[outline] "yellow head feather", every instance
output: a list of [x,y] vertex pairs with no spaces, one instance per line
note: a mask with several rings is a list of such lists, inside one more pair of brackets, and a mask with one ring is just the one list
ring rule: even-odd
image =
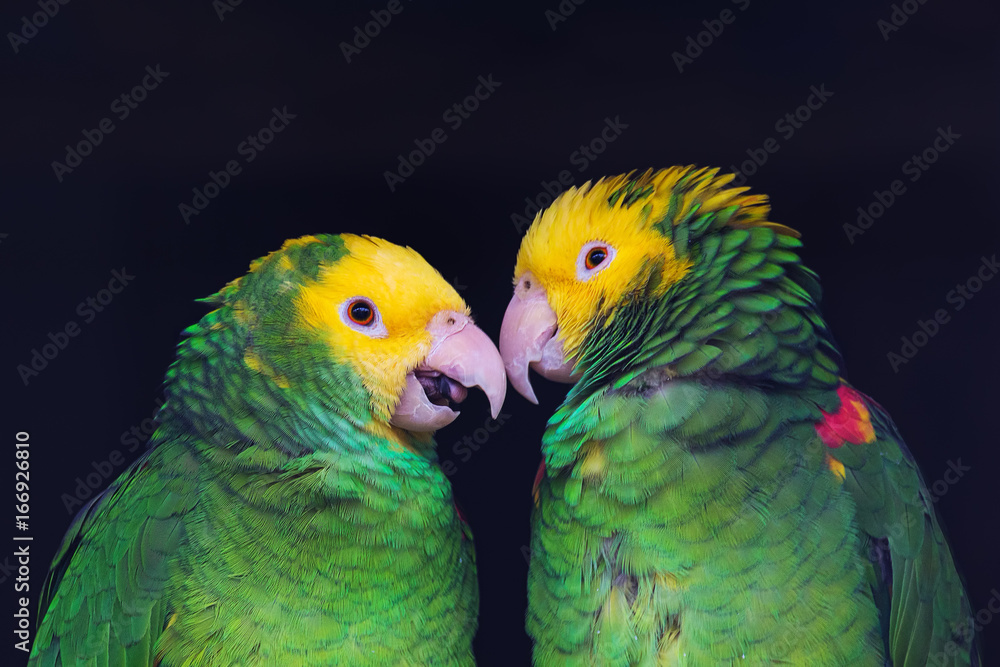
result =
[[[350,366],[363,380],[372,397],[372,410],[377,419],[388,420],[404,388],[406,374],[418,365],[430,351],[431,337],[426,328],[434,314],[442,310],[452,310],[468,315],[468,307],[450,284],[414,250],[372,237],[342,235],[347,253],[334,264],[321,267],[316,281],[305,285],[300,290],[296,305],[302,324],[316,331],[327,343],[335,360]],[[340,307],[351,297],[365,297],[375,305],[385,329],[384,337],[372,337],[350,327],[342,321]]]
[[[656,228],[671,211],[672,218],[666,225],[685,219],[697,204],[697,215],[738,206],[728,225],[735,227],[760,226],[782,227],[766,220],[769,210],[766,196],[744,194],[748,188],[725,187],[735,178],[733,174],[718,175],[718,169],[698,169],[688,166],[646,172],[637,177],[632,173],[605,178],[569,189],[537,216],[521,244],[514,273],[514,284],[529,270],[546,290],[549,302],[559,321],[559,335],[568,356],[573,356],[582,343],[600,304],[609,306],[623,302],[637,286],[636,281],[651,264],[662,266],[656,292],[661,293],[682,278],[692,266],[685,252],[676,252],[671,240]],[[579,279],[578,268],[581,250],[593,242],[602,242],[612,247],[616,254],[607,267],[584,280]],[[631,187],[610,200],[611,196],[631,183]]]

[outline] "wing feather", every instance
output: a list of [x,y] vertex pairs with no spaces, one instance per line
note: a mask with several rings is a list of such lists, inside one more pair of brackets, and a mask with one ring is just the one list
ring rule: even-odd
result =
[[150,451],[131,465],[111,486],[88,503],[75,517],[51,566],[40,601],[39,615],[41,621],[29,665],[50,666],[85,664],[148,667],[155,664],[155,644],[165,624],[166,606],[160,603],[169,578],[169,561],[184,537],[183,518],[193,506],[196,496],[189,487],[191,477],[182,476],[176,463],[185,455],[181,449],[163,446]]
[[870,554],[875,570],[885,570],[884,575],[875,577],[875,599],[883,604],[889,599],[890,607],[882,611],[889,619],[886,647],[894,665],[904,666],[932,664],[967,665],[979,655],[971,631],[971,606],[933,506],[933,500],[912,456],[888,414],[879,404],[859,393],[868,410],[875,435],[874,442],[857,445],[848,443],[832,452],[848,471],[844,483],[856,502],[858,524],[870,539],[868,545],[880,541],[887,543],[891,567],[883,567],[875,550]]

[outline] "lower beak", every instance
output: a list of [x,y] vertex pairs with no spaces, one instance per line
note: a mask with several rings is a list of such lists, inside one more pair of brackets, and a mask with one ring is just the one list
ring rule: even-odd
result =
[[561,341],[555,336],[558,326],[556,315],[548,303],[546,291],[531,273],[527,271],[519,280],[505,314],[500,335],[500,351],[510,382],[519,393],[532,403],[539,403],[529,380],[529,367],[547,379],[559,382],[574,383],[580,376],[574,372],[574,363],[566,359]]
[[390,421],[395,426],[408,430],[422,432],[434,431],[451,423],[460,414],[450,406],[464,400],[470,387],[479,387],[486,395],[490,403],[492,418],[497,418],[505,398],[507,382],[502,359],[492,341],[467,315],[454,311],[441,311],[434,316],[427,328],[432,338],[432,349],[420,366],[407,374],[404,391]]

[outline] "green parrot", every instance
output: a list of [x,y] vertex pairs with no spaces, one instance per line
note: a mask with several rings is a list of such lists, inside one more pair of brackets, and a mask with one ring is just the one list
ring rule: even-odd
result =
[[467,306],[451,286],[414,250],[362,235],[321,235],[298,238],[251,264],[250,272],[205,300],[217,307],[188,329],[165,379],[166,400],[149,451],[77,515],[52,565],[41,605],[40,622],[29,665],[178,666],[267,665],[474,665],[471,643],[477,625],[478,593],[472,537],[456,509],[448,481],[437,463],[432,432],[456,418],[455,408],[473,385],[485,391],[495,417],[507,391],[503,363],[491,340],[472,323]]
[[767,198],[730,185],[735,175],[689,166],[607,178],[565,192],[537,216],[521,244],[514,274],[514,293],[501,329],[500,348],[512,386],[534,403],[528,369],[573,387],[544,430],[533,517],[527,620],[536,666],[792,665],[978,665],[970,604],[919,470],[885,410],[846,383],[840,355],[818,308],[818,277],[800,262],[798,232],[768,220]]

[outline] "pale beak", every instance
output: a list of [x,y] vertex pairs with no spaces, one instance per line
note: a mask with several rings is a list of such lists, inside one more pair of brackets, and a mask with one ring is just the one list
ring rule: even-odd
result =
[[566,359],[561,341],[555,335],[558,328],[557,317],[548,302],[546,291],[530,272],[525,272],[518,281],[504,317],[500,335],[500,351],[511,383],[517,391],[532,403],[538,403],[529,378],[529,367],[547,379],[558,382],[572,383],[579,379],[579,374],[574,373],[574,362]]
[[483,331],[476,327],[468,316],[455,311],[440,311],[433,317],[427,328],[432,340],[432,348],[421,365],[406,375],[406,386],[390,421],[392,425],[411,431],[428,432],[437,430],[451,423],[460,414],[454,408],[467,397],[467,388],[477,386],[485,393],[489,401],[493,419],[498,416],[505,398],[507,382],[502,359],[493,343]]

